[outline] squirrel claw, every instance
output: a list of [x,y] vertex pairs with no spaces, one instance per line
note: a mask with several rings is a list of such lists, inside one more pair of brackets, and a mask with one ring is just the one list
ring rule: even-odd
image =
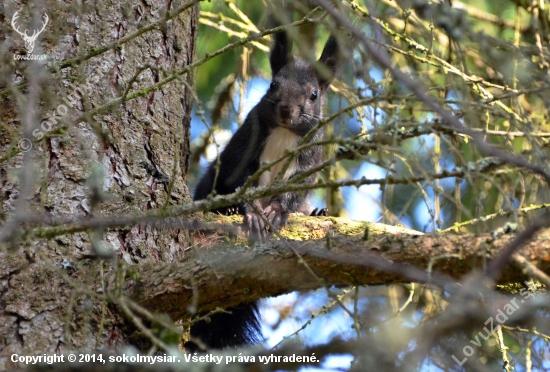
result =
[[231,216],[239,213],[238,207],[233,206],[231,207],[225,207],[214,210],[212,211],[215,213],[226,216]]
[[320,208],[316,208],[311,212],[310,216],[320,217],[318,216],[328,217],[328,210],[327,208],[323,208],[319,209]]

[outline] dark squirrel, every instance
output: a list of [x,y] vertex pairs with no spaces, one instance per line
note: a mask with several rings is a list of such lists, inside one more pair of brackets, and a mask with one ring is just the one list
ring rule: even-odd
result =
[[[211,163],[197,185],[193,200],[204,200],[213,192],[224,195],[235,192],[237,188],[243,186],[249,177],[259,170],[263,165],[278,159],[287,151],[293,151],[304,136],[317,125],[322,116],[323,97],[340,66],[339,49],[335,37],[331,36],[327,41],[318,62],[319,68],[291,55],[291,44],[285,32],[275,34],[269,58],[272,74],[272,81],[268,90],[261,100],[249,113],[242,126],[238,129],[217,159]],[[191,336],[199,339],[210,348],[236,347],[257,342],[261,337],[258,315],[258,301],[228,309],[232,314],[219,313],[212,316],[209,323],[203,321],[191,326]],[[249,203],[244,203],[214,211],[223,214],[238,213],[244,215],[245,226],[254,238],[265,238],[268,228],[281,228],[287,223],[289,213],[298,212],[314,215],[320,215],[316,208],[313,212],[309,201],[310,191],[300,192],[290,192],[253,202],[269,223],[265,222]],[[292,161],[282,176],[277,177],[287,160],[279,162],[261,175],[253,186],[269,186],[277,179],[287,181],[297,174],[319,164],[322,159],[322,147],[314,146],[301,151]],[[323,130],[318,130],[307,142],[318,141],[323,138]],[[316,175],[311,175],[303,182],[314,182]],[[219,171],[216,179],[216,166]]]

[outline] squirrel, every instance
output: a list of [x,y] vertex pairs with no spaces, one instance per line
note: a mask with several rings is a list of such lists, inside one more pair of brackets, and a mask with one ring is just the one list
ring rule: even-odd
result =
[[[284,155],[286,151],[293,151],[304,136],[317,125],[322,116],[323,97],[340,67],[340,55],[337,40],[333,35],[328,38],[318,62],[319,68],[291,55],[291,44],[285,31],[275,34],[269,58],[272,75],[272,81],[267,92],[256,106],[250,111],[243,124],[235,133],[218,158],[211,163],[197,185],[193,200],[205,199],[214,192],[222,195],[232,193],[245,184],[248,178],[256,172],[266,163],[270,163]],[[211,316],[210,322],[201,321],[191,327],[191,337],[200,339],[207,347],[217,349],[242,346],[260,341],[261,335],[258,314],[258,300],[227,310],[232,313],[218,313]],[[238,213],[244,215],[244,224],[254,238],[263,239],[267,234],[268,227],[277,229],[285,226],[290,212],[301,212],[308,215],[326,215],[326,209],[312,211],[309,201],[310,192],[288,192],[261,200],[253,201],[256,211],[248,202],[214,211],[226,215]],[[281,161],[262,174],[253,186],[269,186],[277,179],[288,181],[294,176],[320,163],[322,159],[322,147],[314,146],[302,151],[293,159],[283,175],[279,175],[287,161]],[[314,142],[323,138],[325,132],[318,130],[307,142]],[[303,182],[315,182],[316,175],[311,175]],[[197,350],[197,346],[190,342],[188,349]],[[258,213],[262,213],[269,224]]]

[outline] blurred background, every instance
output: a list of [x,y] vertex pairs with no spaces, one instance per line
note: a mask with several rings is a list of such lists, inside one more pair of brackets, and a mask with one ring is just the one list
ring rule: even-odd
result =
[[[341,160],[318,176],[322,179],[383,179],[389,174],[403,178],[425,176],[425,180],[403,184],[370,185],[315,191],[315,206],[328,206],[331,215],[401,225],[425,232],[448,228],[455,223],[499,212],[509,212],[547,199],[547,193],[539,188],[536,177],[502,169],[469,177],[432,179],[428,175],[461,167],[472,167],[484,157],[464,136],[449,136],[427,133],[402,141],[393,135],[400,130],[413,130],[437,122],[438,116],[429,110],[391,76],[356,51],[327,95],[325,117],[340,112],[331,123],[329,135],[337,139],[363,140],[369,136],[386,137],[374,151],[356,156],[353,161]],[[532,17],[511,1],[453,2],[453,7],[436,2],[428,7],[426,2],[373,1],[368,11],[412,39],[404,40],[359,18],[360,12],[353,12],[356,25],[379,42],[389,46],[393,63],[428,85],[428,90],[469,127],[494,133],[489,139],[516,153],[528,151],[537,161],[542,154],[532,153],[533,145],[540,149],[544,136],[546,107],[540,92],[509,98],[505,105],[489,99],[495,90],[502,94],[507,88],[533,87],[536,63],[518,54],[522,49],[512,50],[504,48],[521,42],[534,43],[535,35],[529,33]],[[205,63],[196,71],[196,87],[200,102],[195,102],[192,129],[193,152],[189,184],[192,189],[208,161],[212,160],[270,86],[268,56],[269,41],[263,39],[246,47],[236,48]],[[251,33],[268,27],[266,7],[262,2],[241,2],[202,2],[197,56],[201,57]],[[297,34],[303,44],[311,44],[318,56],[330,31],[315,24],[299,27]],[[475,225],[478,230],[502,224],[499,218]],[[411,40],[419,41],[428,51],[411,49]],[[477,76],[485,78],[478,89],[471,79]],[[337,144],[326,150],[327,156],[334,156]],[[345,109],[361,100],[369,102],[350,109]],[[441,60],[435,63],[425,58],[432,54]],[[293,14],[295,21],[304,14],[296,9]],[[498,39],[504,46],[492,47]],[[295,44],[295,53],[301,51]],[[307,10],[315,8],[310,3]]]
[[[334,139],[334,144],[326,147],[326,157],[339,159],[318,175],[321,180],[377,180],[376,184],[315,190],[314,204],[319,207],[328,206],[331,216],[403,226],[423,232],[447,230],[478,233],[489,232],[509,221],[522,227],[548,206],[549,194],[544,182],[530,171],[507,165],[480,152],[469,137],[453,131],[432,111],[391,74],[377,66],[344,30],[339,30],[348,43],[345,47],[349,55],[343,72],[330,88],[326,98],[325,117],[332,119],[326,137]],[[548,129],[548,54],[545,46],[549,37],[548,8],[537,12],[518,1],[367,1],[363,4],[343,0],[336,5],[391,59],[393,66],[421,82],[427,91],[466,126],[484,135],[485,140],[534,164],[546,164]],[[263,39],[214,58],[196,70],[196,85],[199,101],[195,102],[192,129],[193,154],[189,183],[191,190],[209,161],[213,160],[268,88],[271,79],[268,59],[269,41]],[[369,327],[369,333],[380,349],[400,343],[395,337],[408,339],[414,327],[446,307],[446,293],[429,287],[400,284],[387,287],[359,288],[357,306]],[[277,345],[284,337],[304,327],[295,337],[306,344],[323,344],[334,336],[352,340],[356,335],[351,318],[323,291],[309,294],[294,293],[267,300],[263,315],[267,346]],[[201,57],[239,39],[269,27],[265,2],[229,1],[202,3],[197,53]],[[319,54],[333,24],[328,16],[321,21],[296,28],[294,52],[299,55]],[[424,360],[421,369],[426,371],[461,370],[458,365],[435,357]],[[490,369],[498,370],[499,356],[495,351],[497,343],[489,341],[487,348],[476,354]],[[299,20],[316,7],[311,2],[291,2],[293,20]],[[333,371],[348,366],[352,359],[342,355],[322,368]],[[523,344],[515,339],[509,345],[511,353],[524,353]],[[336,289],[349,307],[355,306],[348,292]],[[332,316],[315,318],[310,327],[307,322],[313,315],[325,310]],[[520,357],[515,370],[526,370]],[[550,368],[542,358],[538,367]],[[449,344],[462,345],[460,340],[452,339]],[[541,355],[549,351],[543,346]]]

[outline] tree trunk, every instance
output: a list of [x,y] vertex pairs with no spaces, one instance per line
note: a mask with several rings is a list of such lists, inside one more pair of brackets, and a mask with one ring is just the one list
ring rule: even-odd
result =
[[[22,9],[19,29],[30,28],[29,9],[21,5],[3,4],[6,35],[0,34],[4,54],[0,87],[2,94],[2,119],[0,185],[3,197],[0,266],[0,370],[11,366],[10,354],[29,355],[49,354],[114,346],[126,341],[122,320],[117,309],[107,304],[100,296],[116,284],[117,266],[110,257],[120,257],[128,265],[149,261],[169,262],[182,256],[188,244],[183,231],[142,226],[107,230],[99,229],[40,238],[20,225],[21,219],[31,217],[41,220],[127,215],[191,200],[185,182],[190,130],[192,73],[185,74],[167,84],[159,84],[167,75],[190,64],[194,57],[198,18],[197,0],[184,10],[181,2],[140,2],[130,5],[116,1],[67,4],[48,0],[43,6],[35,7],[33,15],[37,22],[45,12],[49,20],[43,33],[39,36],[33,54],[47,54],[52,59],[46,65],[41,61],[14,60],[12,56],[26,53],[22,38],[7,25],[16,11]],[[117,98],[156,84],[162,85],[157,89],[111,107],[107,104]],[[32,149],[25,153],[25,143],[23,137],[32,141]],[[151,29],[146,26],[167,18]]]
[[[373,364],[395,362],[414,367],[440,335],[452,328],[479,331],[490,311],[500,309],[501,298],[491,299],[487,295],[497,274],[501,283],[520,281],[532,276],[550,285],[550,230],[544,230],[549,215],[516,235],[512,224],[486,235],[421,234],[394,227],[329,218],[291,217],[288,226],[273,240],[251,244],[240,232],[241,217],[206,216],[202,221],[188,216],[202,209],[227,206],[288,191],[318,188],[320,184],[286,183],[192,203],[186,184],[192,100],[193,68],[228,51],[247,44],[275,31],[253,31],[197,61],[193,61],[198,27],[198,1],[157,3],[149,1],[123,4],[117,1],[68,3],[50,0],[30,6],[1,2],[0,69],[0,188],[3,198],[0,232],[0,370],[14,367],[11,356],[51,355],[77,351],[112,350],[131,343],[144,351],[156,351],[182,340],[181,322],[176,328],[171,320],[186,320],[190,315],[296,290],[308,290],[335,285],[363,285],[413,281],[442,286],[455,297],[433,300],[433,290],[426,289],[426,325],[418,324],[416,335],[389,328],[359,325],[361,310],[355,305],[353,328],[366,330],[360,349],[352,342],[338,341],[310,349],[320,356],[339,351],[373,359]],[[408,184],[454,177],[465,179],[508,163],[547,174],[501,154],[501,159],[484,158],[474,166],[403,176],[391,172],[383,179],[328,180],[323,184],[331,190],[344,186]],[[339,161],[413,137],[435,132],[455,136],[455,129],[435,118],[431,123],[407,131],[374,132],[335,154]],[[428,62],[448,73],[448,65],[428,54],[429,48],[391,31],[392,38],[426,53],[426,59],[409,52],[412,61]],[[16,30],[40,30],[33,52]],[[466,83],[478,89],[480,80],[455,69]],[[420,346],[411,350],[410,343],[389,345],[395,334]],[[475,269],[497,268],[481,282]],[[537,315],[537,305],[526,304],[521,311]],[[47,61],[18,57],[30,55],[48,55]],[[504,85],[497,101],[506,100],[508,87]],[[473,213],[481,217],[468,222],[485,221],[484,212]],[[401,313],[396,296],[393,316]],[[291,343],[288,350],[279,350],[280,355],[290,355]],[[388,33],[388,23],[376,21]],[[438,318],[435,305],[444,304]],[[389,103],[397,97],[390,88]],[[333,159],[329,159],[318,168],[326,168]],[[393,46],[387,50],[407,53]],[[408,81],[404,75],[393,82]]]

